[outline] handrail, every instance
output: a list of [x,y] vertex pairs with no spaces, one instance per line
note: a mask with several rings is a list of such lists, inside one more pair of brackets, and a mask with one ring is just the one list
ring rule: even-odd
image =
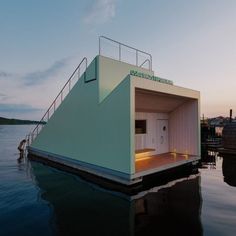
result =
[[[102,38],[113,42],[118,44],[119,46],[119,61],[121,61],[121,46],[124,46],[133,50],[135,50],[136,54],[136,66],[138,66],[138,54],[139,52],[143,54],[146,54],[149,58],[148,60],[150,61],[149,68],[149,70],[152,70],[152,55],[148,53],[133,47],[117,41],[112,39],[105,36],[99,36],[99,55],[101,55],[101,40]],[[147,60],[146,58],[145,62]]]
[[[27,143],[28,141],[28,145],[32,142],[39,133],[42,130],[39,130],[40,125],[44,125],[46,116],[47,122],[50,118],[50,113],[52,106],[53,108],[53,112],[51,115],[55,112],[56,108],[56,103],[59,97],[61,97],[60,102],[61,103],[64,99],[66,96],[63,97],[63,93],[68,84],[69,86],[69,93],[72,88],[71,87],[71,81],[74,76],[76,73],[76,72],[80,73],[80,69],[81,65],[85,62],[85,70],[84,72],[86,73],[87,66],[87,59],[88,58],[84,57],[74,71],[62,88],[47,110],[39,122],[33,130],[28,136]],[[80,74],[78,74],[78,79],[80,78]],[[86,75],[85,73],[85,77]]]
[[151,60],[147,59],[138,67],[142,67],[147,61],[149,64],[149,68],[150,66],[150,61]]

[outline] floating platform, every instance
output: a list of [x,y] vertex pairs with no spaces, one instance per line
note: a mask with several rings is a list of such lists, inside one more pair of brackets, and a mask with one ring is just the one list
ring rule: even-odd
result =
[[86,181],[88,181],[108,190],[114,191],[127,194],[129,196],[133,196],[137,194],[139,195],[143,191],[149,190],[151,188],[163,185],[168,183],[171,181],[176,181],[176,179],[188,178],[189,176],[194,174],[198,174],[198,161],[192,162],[185,162],[185,164],[179,165],[175,167],[170,168],[170,167],[164,170],[160,170],[143,176],[141,181],[130,185],[124,184],[117,180],[113,181],[113,178],[103,177],[103,171],[100,175],[90,170],[89,172],[84,170],[83,168],[78,168],[74,166],[69,165],[65,165],[57,161],[59,160],[54,161],[50,158],[46,158],[41,155],[40,156],[29,154],[28,157],[29,160],[41,163],[45,165],[50,166],[59,170],[67,172],[73,174],[77,175]]
[[[41,120],[41,121],[29,135],[27,139],[29,153],[48,161],[86,173],[110,180],[125,185],[134,185],[143,181],[146,176],[187,165],[195,165],[200,158],[200,93],[194,90],[177,86],[170,80],[155,76],[152,67],[152,55],[105,37],[100,37],[100,39],[111,41],[116,44],[119,51],[117,60],[103,54],[100,42],[99,53],[88,66],[86,57],[82,60]],[[125,54],[120,50],[125,47],[132,51],[135,59],[135,64],[129,63],[121,57]]]

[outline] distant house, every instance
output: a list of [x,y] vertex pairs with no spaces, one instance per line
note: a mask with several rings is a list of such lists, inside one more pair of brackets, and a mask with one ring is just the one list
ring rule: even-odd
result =
[[[193,165],[200,159],[200,121],[199,106],[200,92],[193,90],[173,85],[172,81],[155,76],[151,66],[151,55],[112,40],[111,41],[117,43],[118,48],[125,47],[134,52],[136,56],[136,62],[132,64],[122,60],[122,51],[119,50],[119,58],[113,59],[100,53],[84,70],[77,83],[70,89],[66,97],[63,89],[42,120],[48,118],[48,122],[43,127],[39,126],[31,133],[31,142],[28,147],[29,152],[42,158],[68,166],[127,185],[133,184],[142,181],[143,177],[148,175],[184,165]],[[148,59],[138,62],[140,54],[145,55]],[[59,98],[62,102],[58,108],[54,105]],[[147,61],[148,68],[142,67]],[[73,76],[78,72],[79,66]],[[68,81],[67,86],[72,82]]]
[[209,125],[214,126],[222,126],[224,123],[224,118],[222,117],[215,117],[217,118],[213,118],[209,120]]

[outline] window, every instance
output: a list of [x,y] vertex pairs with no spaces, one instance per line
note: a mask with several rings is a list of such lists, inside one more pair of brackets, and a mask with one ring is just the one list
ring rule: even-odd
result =
[[146,134],[146,120],[135,120],[135,134]]

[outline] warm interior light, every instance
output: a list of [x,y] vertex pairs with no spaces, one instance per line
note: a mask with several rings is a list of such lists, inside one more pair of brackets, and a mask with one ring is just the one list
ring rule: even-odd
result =
[[151,159],[151,156],[147,156],[143,157],[140,157],[136,158],[136,161],[144,160],[149,159]]
[[185,154],[183,155],[187,161],[189,159],[189,155],[187,154],[189,154],[188,150],[185,150]]
[[177,156],[177,154],[175,152],[171,152],[170,154],[174,157],[175,160]]
[[184,154],[181,156],[184,156],[187,161],[189,159],[189,155],[188,154]]
[[135,157],[137,159],[139,159],[145,157],[150,157],[151,156],[153,151],[155,151],[155,149],[150,148],[147,148],[143,149],[134,151],[136,152]]

